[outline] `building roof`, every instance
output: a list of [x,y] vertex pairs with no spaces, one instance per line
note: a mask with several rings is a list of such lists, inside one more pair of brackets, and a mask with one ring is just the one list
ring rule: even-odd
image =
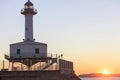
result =
[[46,43],[36,42],[20,42],[11,44],[9,45],[48,45]]
[[29,1],[24,4],[26,6],[33,6],[33,4],[34,3],[30,2],[30,0],[27,0]]

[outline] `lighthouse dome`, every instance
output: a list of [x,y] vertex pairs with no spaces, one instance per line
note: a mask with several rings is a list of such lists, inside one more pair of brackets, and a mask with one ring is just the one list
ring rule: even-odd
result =
[[30,0],[27,0],[29,1],[25,3],[25,6],[33,6],[33,4],[34,3],[30,2]]

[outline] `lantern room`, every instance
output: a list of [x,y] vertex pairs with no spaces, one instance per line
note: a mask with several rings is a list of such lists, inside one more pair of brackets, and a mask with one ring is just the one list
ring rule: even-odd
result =
[[25,15],[28,14],[37,14],[37,10],[33,7],[33,3],[31,2],[30,1],[31,0],[27,0],[29,1],[27,2],[24,4],[24,8],[21,10],[21,14]]

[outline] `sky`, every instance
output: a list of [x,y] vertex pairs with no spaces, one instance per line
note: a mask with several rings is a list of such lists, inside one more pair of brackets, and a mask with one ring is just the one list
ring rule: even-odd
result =
[[[120,67],[120,35],[120,0],[31,0],[34,4],[34,8],[36,8],[38,12],[38,14],[34,16],[34,38],[39,42],[47,43],[48,45],[48,53],[59,54],[63,54],[65,59],[69,60],[74,62],[74,69],[77,74],[90,73],[102,72],[104,69],[108,69],[109,72],[114,73],[120,73],[119,69]],[[28,0],[0,0],[0,60],[1,60],[5,59],[3,58],[4,54],[9,54],[9,44],[20,42],[24,39],[24,16],[20,14],[21,9],[24,8],[24,3]]]

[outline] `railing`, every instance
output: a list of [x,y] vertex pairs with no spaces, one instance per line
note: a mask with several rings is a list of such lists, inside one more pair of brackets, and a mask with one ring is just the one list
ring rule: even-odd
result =
[[22,10],[21,8],[21,13],[29,13],[30,12],[37,13],[37,9],[33,8],[23,8]]
[[[53,58],[57,58],[62,59],[63,57],[63,55],[61,54],[56,54],[48,53],[44,53],[34,54],[34,55],[31,53],[23,54],[25,55],[14,53],[14,55],[13,56],[7,55],[5,53],[5,59],[16,58],[29,58],[27,57],[33,58],[31,57],[36,58],[34,57],[39,58],[37,57],[42,58],[48,58],[46,57]],[[47,55],[43,55],[43,56],[39,54],[45,54]]]
[[[62,56],[62,54],[58,55],[56,54],[46,53],[49,54],[45,57],[42,58],[49,58],[51,59],[47,59],[43,62],[40,60],[38,60],[40,61],[33,65],[32,63],[33,67],[30,68],[30,70],[42,70],[40,71],[49,70],[59,70],[59,59],[62,59],[63,54]],[[22,71],[29,70],[29,67],[25,66],[21,61],[19,64],[19,60],[18,63],[15,64],[16,65],[12,67],[12,65],[10,67],[10,63],[8,60],[6,64],[6,60],[4,63],[4,61],[0,61],[0,65],[4,65],[2,66],[4,67],[0,66],[0,69],[14,70],[18,71]],[[14,55],[13,60],[15,58],[19,58],[19,59],[23,57],[22,55],[16,55],[18,54]],[[8,55],[5,55],[5,58],[9,60],[10,59],[11,59],[13,58]],[[25,59],[24,62],[26,61]],[[35,61],[34,59],[33,61]],[[47,61],[47,65],[46,63]],[[11,63],[13,64],[15,63]],[[24,56],[25,58],[25,55]],[[55,63],[57,64],[54,64]]]
[[43,71],[49,67],[53,65],[51,64],[57,63],[57,58],[53,58],[51,63],[49,63],[40,70]]

